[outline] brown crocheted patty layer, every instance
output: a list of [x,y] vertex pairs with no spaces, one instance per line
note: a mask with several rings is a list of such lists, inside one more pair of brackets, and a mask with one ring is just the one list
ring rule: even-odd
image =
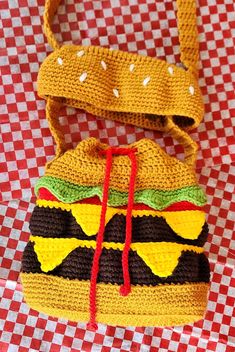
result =
[[[97,236],[87,236],[83,231],[71,213],[60,209],[40,207],[36,206],[32,214],[30,222],[30,230],[33,236],[37,236],[57,238],[69,238],[73,237],[83,240],[95,240]],[[201,233],[197,239],[191,240],[182,238],[175,233],[162,217],[144,216],[140,217],[132,217],[132,242],[157,242],[161,241],[181,243],[199,246],[203,246],[207,239],[208,233],[208,226],[206,222],[202,228]],[[125,243],[125,233],[126,219],[124,215],[115,215],[105,227],[104,241],[109,242],[116,242]]]
[[[153,274],[151,270],[138,255],[134,251],[130,251],[129,258],[129,266],[131,281],[132,285],[155,285],[167,283],[204,282],[209,282],[209,264],[205,255],[187,251],[183,252],[179,260],[179,264],[175,269],[172,275],[166,278],[161,278]],[[93,258],[94,250],[86,248],[77,248],[70,253],[62,263],[57,268],[47,273],[49,274],[71,279],[90,280],[92,262]],[[100,261],[100,267],[98,279],[98,282],[123,284],[123,277],[121,261],[122,252],[119,250],[108,249],[103,249]],[[28,273],[42,273],[36,253],[34,251],[34,244],[30,241],[26,247],[23,255],[22,264],[22,271]]]

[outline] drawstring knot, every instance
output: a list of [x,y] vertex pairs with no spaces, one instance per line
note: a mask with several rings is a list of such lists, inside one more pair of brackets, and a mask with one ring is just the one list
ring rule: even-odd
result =
[[93,330],[97,330],[96,317],[96,297],[97,281],[99,270],[99,262],[102,251],[102,246],[105,228],[105,220],[108,203],[109,189],[113,155],[127,155],[131,162],[131,169],[129,186],[128,201],[126,217],[126,232],[124,248],[122,254],[123,285],[120,288],[120,294],[123,296],[127,296],[131,291],[129,268],[128,260],[132,237],[132,211],[134,203],[134,193],[137,170],[137,162],[135,153],[137,152],[137,148],[123,148],[111,147],[99,152],[100,155],[106,155],[106,163],[104,183],[101,207],[100,223],[99,230],[97,235],[95,252],[94,254],[91,273],[90,292],[90,319],[87,327]]

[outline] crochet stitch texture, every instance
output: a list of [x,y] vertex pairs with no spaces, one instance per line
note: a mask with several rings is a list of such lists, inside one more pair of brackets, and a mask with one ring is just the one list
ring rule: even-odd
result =
[[78,108],[83,109],[100,117],[134,125],[146,128],[165,131],[165,116],[172,116],[175,123],[184,128],[189,129],[197,127],[203,117],[204,110],[201,93],[198,84],[197,74],[198,54],[198,49],[195,0],[177,0],[177,15],[182,67],[157,59],[124,52],[117,50],[111,51],[107,48],[76,46],[66,45],[61,47],[54,37],[52,30],[52,23],[53,15],[59,4],[59,0],[46,1],[44,17],[45,31],[49,42],[55,50],[44,62],[40,69],[38,79],[38,92],[40,96]]
[[[122,284],[121,255],[125,245],[125,231],[127,211],[127,202],[113,206],[108,205],[105,218],[105,227],[97,286],[97,296],[96,317],[98,321],[113,324],[144,324],[161,325],[183,324],[200,319],[205,311],[209,277],[209,263],[203,252],[203,247],[208,233],[203,206],[206,200],[203,195],[199,206],[197,192],[201,192],[196,180],[193,169],[185,163],[169,156],[162,150],[154,156],[151,172],[141,173],[141,164],[144,159],[143,169],[147,170],[149,146],[156,144],[146,139],[131,145],[127,148],[132,149],[140,144],[145,147],[135,154],[138,166],[136,179],[141,190],[148,174],[146,200],[155,186],[158,178],[157,192],[171,193],[181,191],[185,185],[190,184],[186,189],[194,186],[198,191],[193,193],[189,202],[182,203],[179,198],[169,197],[170,211],[156,203],[154,209],[148,200],[145,205],[135,197],[131,218],[132,224],[132,242],[130,246],[128,265],[131,283],[131,291],[127,297],[121,299],[126,301],[118,307],[115,303],[122,298],[117,299],[116,286]],[[90,198],[85,195],[73,198],[73,202],[68,202],[56,197],[58,185],[62,186],[61,194],[66,194],[66,190],[71,188],[70,177],[77,175],[76,186],[83,187],[84,179],[87,187],[95,187],[105,181],[94,174],[99,175],[101,167],[105,171],[104,156],[99,156],[99,150],[108,150],[109,146],[99,143],[91,138],[80,143],[74,151],[69,151],[57,158],[48,165],[45,176],[40,179],[36,187],[38,198],[30,223],[30,227],[32,235],[24,253],[22,278],[26,300],[33,307],[53,315],[82,320],[89,317],[83,302],[89,297],[88,290],[92,267],[92,260],[96,246],[102,208],[102,198]],[[128,191],[128,177],[132,168],[127,155],[114,155],[110,180],[115,179],[116,192],[123,188]],[[178,184],[173,177],[164,182],[165,178],[160,181],[161,169],[172,170],[176,162],[178,169]],[[41,295],[37,287],[51,284],[50,292],[61,299],[51,304],[49,294]],[[152,305],[152,314],[148,313],[140,308],[140,296],[145,302],[146,288]],[[111,314],[105,308],[104,301],[115,309],[116,313]],[[59,171],[61,175],[47,176],[51,169]],[[68,292],[70,287],[67,279],[74,283],[74,293]],[[165,307],[171,304],[176,304],[170,308],[169,315],[165,316]],[[139,296],[134,306],[133,300],[133,292]],[[106,284],[106,295],[99,293]],[[42,182],[46,177],[56,182]],[[71,160],[69,169],[64,160]],[[159,307],[159,297],[160,293],[162,302]],[[169,291],[162,290],[162,287],[169,288]],[[66,297],[62,294],[62,290],[66,291]],[[66,300],[70,300],[70,309]],[[70,155],[64,158],[66,153]]]
[[[197,72],[198,50],[195,0],[177,0],[177,12],[182,68],[161,60],[104,48],[66,45],[61,47],[52,33],[52,18],[61,0],[45,0],[44,27],[49,42],[55,51],[46,58],[41,67],[38,77],[38,94],[46,99],[46,116],[57,147],[55,158],[46,165],[45,175],[38,180],[35,189],[37,200],[30,222],[31,235],[23,255],[21,277],[25,299],[31,307],[45,313],[78,321],[89,321],[89,328],[97,329],[97,322],[116,325],[162,326],[181,325],[202,319],[206,308],[210,274],[209,264],[202,248],[209,234],[203,207],[206,203],[206,198],[197,181],[194,168],[196,159],[197,145],[186,132],[199,125],[203,115],[203,107]],[[166,132],[183,146],[185,158],[181,161],[169,155],[153,141],[144,139],[125,147],[111,147],[92,138],[80,142],[75,149],[68,151],[59,121],[60,108],[65,104],[83,109],[100,117]]]

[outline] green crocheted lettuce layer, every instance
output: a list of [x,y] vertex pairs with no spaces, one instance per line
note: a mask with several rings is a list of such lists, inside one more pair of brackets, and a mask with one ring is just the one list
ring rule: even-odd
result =
[[[182,201],[188,201],[198,206],[202,206],[206,204],[206,198],[202,189],[198,186],[189,186],[183,188],[171,191],[156,190],[148,189],[135,192],[134,201],[136,203],[142,203],[156,210],[162,210],[174,203]],[[35,187],[35,192],[37,196],[40,188],[46,188],[60,201],[64,203],[72,203],[95,196],[98,196],[101,200],[103,191],[101,186],[86,186],[74,184],[51,176],[44,176],[39,179]],[[108,206],[120,206],[128,204],[128,193],[115,190],[109,188],[109,193]]]

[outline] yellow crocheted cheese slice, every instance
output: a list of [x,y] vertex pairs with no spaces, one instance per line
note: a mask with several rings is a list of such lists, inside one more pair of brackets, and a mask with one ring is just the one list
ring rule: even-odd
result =
[[[82,229],[88,236],[97,234],[99,229],[100,219],[101,210],[101,206],[97,205],[83,204],[73,204],[75,205],[71,205],[71,208],[72,214],[75,218],[77,222],[81,227]],[[105,225],[109,222],[114,215],[118,213],[115,208],[111,207],[107,208],[105,220]]]
[[151,270],[156,275],[160,277],[166,277],[170,276],[173,272],[177,265],[182,252],[182,250],[188,250],[184,245],[178,245],[175,243],[164,242],[166,243],[140,243],[134,244],[135,249],[137,253]]
[[[136,251],[138,254],[155,275],[162,277],[166,277],[172,274],[177,265],[182,252],[183,251],[193,251],[196,253],[203,253],[203,248],[195,246],[175,243],[167,242],[150,242],[148,243],[131,243],[131,250]],[[30,240],[34,243],[34,249],[39,261],[41,265],[41,269],[45,272],[51,271],[56,267],[61,264],[64,259],[75,249],[79,247],[96,249],[96,241],[82,240],[71,238],[46,238],[35,236],[31,236]],[[112,242],[103,242],[103,248],[109,249],[120,250],[124,250],[124,244]]]
[[44,238],[35,236],[31,236],[31,239],[34,243],[34,249],[39,261],[41,265],[41,269],[45,272],[51,271],[56,267],[61,264],[64,259],[68,256],[68,254],[78,247],[77,239],[63,239],[63,242],[59,241],[61,239]]
[[186,239],[190,239],[192,240],[198,238],[202,230],[202,226],[204,225],[206,219],[206,215],[205,212],[198,210],[195,210],[191,211],[187,211],[165,212],[161,212],[161,216],[164,217],[167,223],[172,229],[176,234]]
[[[198,210],[189,211],[161,212],[153,210],[132,210],[132,217],[145,216],[163,217],[176,234],[186,239],[197,239],[205,222],[205,212]],[[81,227],[85,234],[89,236],[95,235],[98,233],[100,220],[101,207],[100,205],[86,204],[65,204],[60,202],[43,200],[37,200],[37,206],[56,208],[68,211],[71,211],[77,222]],[[126,216],[126,209],[115,208],[113,207],[108,207],[106,214],[105,224],[107,224],[115,214],[122,214]]]

